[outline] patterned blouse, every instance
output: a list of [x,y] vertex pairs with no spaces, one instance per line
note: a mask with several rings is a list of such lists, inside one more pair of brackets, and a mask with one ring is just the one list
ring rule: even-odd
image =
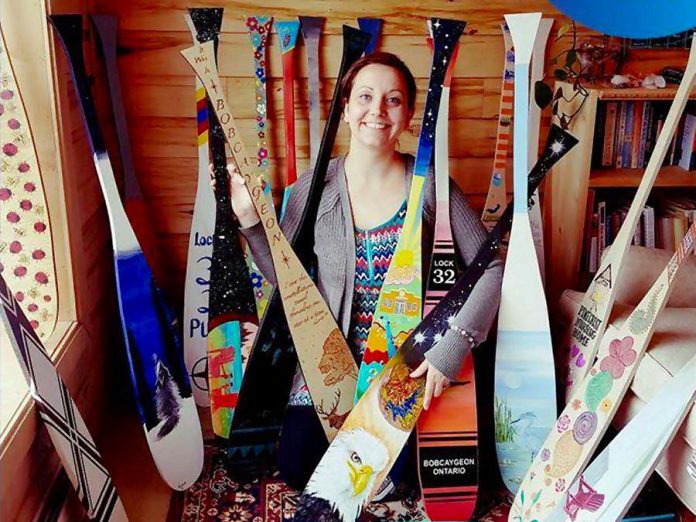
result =
[[[348,334],[348,344],[359,362],[365,350],[368,335],[382,285],[397,245],[398,240],[406,215],[406,200],[393,217],[386,222],[373,228],[366,230],[355,227],[356,266],[355,275],[355,286],[351,314],[351,323]],[[312,402],[306,385],[300,371],[295,376],[289,404],[296,406],[311,406]]]

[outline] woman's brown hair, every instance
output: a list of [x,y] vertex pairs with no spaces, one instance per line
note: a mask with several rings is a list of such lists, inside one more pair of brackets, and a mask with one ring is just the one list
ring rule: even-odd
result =
[[416,91],[416,83],[412,73],[406,64],[397,55],[387,52],[376,52],[365,56],[356,61],[348,70],[342,80],[340,90],[340,94],[344,107],[349,99],[353,88],[355,78],[361,69],[369,65],[374,64],[381,64],[392,68],[398,71],[404,79],[406,86],[407,107],[412,113],[415,109]]

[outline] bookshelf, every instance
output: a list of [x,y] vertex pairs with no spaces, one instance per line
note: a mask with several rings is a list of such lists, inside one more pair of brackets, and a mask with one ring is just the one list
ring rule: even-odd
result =
[[[611,86],[599,85],[588,89],[589,95],[582,109],[572,121],[569,130],[581,142],[566,157],[557,164],[547,181],[544,196],[545,253],[549,268],[547,272],[547,299],[553,308],[563,291],[569,288],[579,289],[578,269],[583,246],[583,235],[588,193],[589,189],[637,188],[645,168],[593,168],[592,159],[597,111],[600,101],[656,101],[673,99],[676,92],[676,87],[654,90],[641,88],[615,89]],[[654,188],[696,189],[696,172],[684,170],[677,166],[664,166],[658,175]],[[561,100],[561,110],[568,114],[576,111],[582,100],[580,96],[569,102]],[[565,99],[571,99],[573,94],[572,85],[559,81],[555,88],[562,87]],[[696,99],[696,92],[691,92],[691,99]]]
[[[644,169],[636,168],[629,168],[611,169],[604,168],[591,170],[588,188],[637,188],[642,178]],[[671,188],[696,188],[696,173],[692,171],[686,171],[677,166],[667,166],[662,168],[655,182],[654,187]]]

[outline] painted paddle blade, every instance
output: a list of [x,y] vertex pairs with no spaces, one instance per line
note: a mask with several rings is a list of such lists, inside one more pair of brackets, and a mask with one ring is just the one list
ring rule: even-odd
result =
[[[208,322],[210,282],[210,273],[213,251],[212,247],[215,221],[215,198],[210,184],[209,163],[209,129],[208,106],[204,87],[196,76],[195,83],[198,164],[197,187],[189,238],[185,279],[183,324],[184,356],[196,404],[201,407],[210,407],[207,352],[208,346]],[[195,42],[195,28],[191,22],[189,26]]]
[[[529,149],[528,154],[528,168],[532,167],[536,161],[539,147],[539,134],[541,111],[535,100],[535,84],[544,77],[544,67],[545,51],[548,39],[554,20],[550,17],[541,20],[535,41],[532,53],[531,87],[529,91],[528,142]],[[545,279],[545,262],[543,228],[539,190],[531,193],[530,200],[529,216],[542,283]]]
[[25,308],[29,322],[41,340],[45,340],[54,330],[57,318],[58,299],[51,226],[43,183],[33,136],[3,35],[0,29],[0,126],[2,130],[2,149],[0,155],[0,213],[3,217],[2,238],[0,245],[0,269],[15,293],[15,297]]
[[90,519],[102,521],[126,521],[127,517],[110,475],[76,405],[34,329],[7,285],[5,279],[0,274],[0,315],[32,396],[62,464]]
[[422,276],[421,231],[425,180],[429,170],[434,146],[435,128],[445,74],[455,46],[464,30],[465,22],[435,18],[430,21],[433,32],[434,50],[428,91],[414,167],[412,182],[407,204],[407,212],[395,251],[378,298],[361,365],[355,397],[356,403],[366,390],[372,380],[377,376],[388,360],[420,321],[422,312]]
[[431,521],[469,520],[474,512],[478,495],[479,471],[478,430],[475,379],[473,357],[467,357],[458,378],[440,398],[433,402],[428,410],[421,413],[418,423],[418,454],[419,476],[426,511]]
[[283,306],[302,369],[318,415],[328,439],[332,440],[352,406],[352,398],[357,377],[357,367],[349,348],[320,293],[282,232],[273,212],[264,201],[263,190],[253,167],[249,163],[246,149],[235,121],[229,111],[227,101],[219,88],[221,84],[214,65],[212,42],[206,42],[181,52],[203,82],[209,95],[214,101],[213,105],[234,158],[246,182],[270,245],[279,289],[283,300]]
[[692,45],[685,73],[671,106],[625,220],[615,238],[609,251],[603,258],[597,271],[584,296],[569,333],[568,348],[568,375],[566,385],[566,401],[570,397],[592,366],[614,302],[616,283],[620,274],[637,225],[651,189],[663,163],[664,158],[692,89],[696,80],[696,46]]
[[[352,411],[312,476],[298,503],[295,516],[295,522],[314,522],[322,517],[326,520],[354,520],[382,484],[407,440],[422,408],[424,379],[409,379],[408,374],[424,360],[424,355],[450,327],[452,316],[460,311],[478,281],[497,253],[503,238],[510,229],[513,208],[511,203],[500,220],[454,287],[437,305],[404,342],[401,349],[388,362],[379,377],[372,382],[367,391]],[[556,125],[552,125],[545,150],[529,177],[529,189],[534,190],[552,166],[577,144],[576,139]]]
[[616,331],[616,335],[609,336],[607,354],[594,363],[591,370],[576,390],[551,430],[523,480],[511,509],[511,517],[522,522],[530,522],[534,519],[543,520],[560,503],[568,488],[580,476],[614,416],[635,374],[654,332],[656,319],[664,308],[674,287],[674,281],[686,259],[693,249],[696,238],[696,224],[693,224],[672,258],[626,321]]
[[[250,16],[245,20],[254,54],[255,97],[256,125],[255,123],[258,169],[265,183],[264,190],[269,205],[274,206],[269,165],[269,149],[267,139],[268,122],[267,117],[267,45],[272,26],[273,17],[263,16]],[[253,286],[259,320],[263,317],[272,292],[272,287],[263,275],[254,261],[251,251],[247,244],[246,251],[246,259]],[[197,77],[197,82],[201,81]]]
[[562,522],[569,518],[576,522],[600,520],[618,520],[623,517],[662,457],[682,424],[693,403],[696,392],[696,358],[692,358],[673,378],[669,380],[598,456],[573,485],[569,487],[564,502],[560,503],[547,520]]
[[191,486],[200,474],[203,463],[203,441],[196,408],[182,355],[181,334],[177,322],[154,279],[121,203],[111,165],[97,118],[82,55],[82,17],[78,15],[52,15],[48,17],[55,30],[69,61],[74,85],[78,94],[79,106],[93,153],[95,165],[107,208],[114,251],[116,283],[122,325],[136,401],[147,440],[156,465],[162,477],[173,489],[182,490]]
[[515,49],[515,122],[513,159],[514,175],[514,206],[513,221],[501,292],[495,372],[495,389],[496,451],[504,484],[512,493],[516,491],[542,441],[540,435],[549,430],[556,417],[555,377],[548,311],[534,246],[528,211],[528,185],[526,178],[528,160],[527,125],[529,98],[529,64],[534,41],[541,17],[539,13],[520,15],[506,15]]
[[369,55],[376,51],[379,42],[384,20],[377,18],[359,18],[357,19],[360,30],[370,34],[370,41],[365,50],[365,55]]
[[[294,374],[297,364],[297,360],[285,317],[279,293],[276,289],[273,293],[255,341],[246,370],[232,428],[229,456],[235,459],[243,458],[247,450],[254,461],[259,461],[258,455],[272,456],[285,412]],[[370,36],[348,26],[343,26],[343,54],[338,76],[337,87],[334,92],[304,212],[292,236],[291,244],[305,267],[311,267],[313,262],[311,254],[314,242],[314,225],[332,148],[337,134],[342,108],[338,86],[349,67],[361,56]],[[275,383],[272,389],[268,387],[268,382]]]
[[293,185],[297,179],[296,162],[295,135],[294,94],[295,70],[295,50],[300,28],[300,23],[297,19],[287,21],[277,21],[275,25],[281,52],[283,67],[283,115],[285,135],[284,139],[285,147],[285,187],[281,212],[281,221],[284,216],[287,203]]
[[455,46],[444,78],[436,123],[434,157],[435,161],[435,176],[436,210],[434,233],[434,241],[426,287],[425,300],[423,314],[425,317],[443,296],[452,288],[458,276],[457,260],[450,221],[450,191],[448,135],[449,106],[451,79],[459,48],[458,41]]
[[[240,243],[237,222],[233,216],[230,195],[224,132],[213,110],[212,101],[209,97],[208,108],[210,123],[209,145],[212,155],[215,184],[215,220],[210,277],[208,324],[208,379],[213,431],[219,438],[228,439],[241,384],[244,363],[258,326],[255,301],[244,252]],[[190,20],[195,30],[197,42],[212,42],[213,48],[217,44],[223,13],[223,9],[190,9]]]
[[117,17],[110,15],[90,15],[92,22],[96,29],[97,39],[106,70],[111,102],[112,111],[116,128],[121,162],[124,174],[124,205],[126,213],[150,266],[159,267],[160,261],[159,250],[156,237],[149,213],[138,182],[132,157],[128,128],[121,90],[121,84],[117,64]]
[[499,104],[499,112],[493,168],[488,192],[481,220],[489,232],[499,220],[507,204],[506,182],[507,158],[513,112],[514,70],[514,51],[508,26],[506,22],[501,22],[501,28],[504,36],[505,48],[505,63],[503,71],[501,92]]
[[[468,520],[475,509],[478,486],[478,431],[476,405],[476,390],[473,360],[470,356],[465,362],[458,378],[442,397],[420,415],[417,432],[419,476],[426,512],[431,520]],[[424,316],[428,315],[454,285],[459,274],[450,220],[450,189],[448,139],[449,101],[452,76],[460,45],[457,41],[444,79],[436,127],[434,160],[435,166],[436,211],[433,249],[425,296]],[[458,415],[452,416],[454,410]]]
[[325,20],[323,17],[318,17],[300,16],[299,18],[306,51],[308,79],[309,128],[310,127],[309,139],[310,147],[310,169],[314,168],[319,152],[321,138],[320,121],[320,96],[319,43]]

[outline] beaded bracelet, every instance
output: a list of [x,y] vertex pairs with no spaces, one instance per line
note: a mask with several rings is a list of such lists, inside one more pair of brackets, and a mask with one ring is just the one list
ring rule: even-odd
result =
[[455,325],[451,325],[450,328],[465,338],[469,343],[472,349],[476,347],[476,342],[472,334],[466,330]]

